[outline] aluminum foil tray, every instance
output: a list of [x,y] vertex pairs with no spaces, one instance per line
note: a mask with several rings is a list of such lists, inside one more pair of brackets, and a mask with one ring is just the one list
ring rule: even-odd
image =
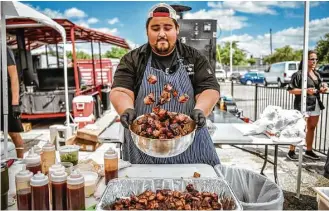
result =
[[130,195],[138,195],[147,190],[155,191],[161,189],[168,189],[180,191],[185,191],[186,186],[189,184],[193,184],[194,188],[199,191],[206,192],[212,192],[217,194],[220,196],[230,197],[234,200],[235,204],[235,210],[243,210],[243,209],[227,182],[220,178],[202,178],[184,179],[186,178],[177,179],[151,178],[119,178],[110,181],[107,186],[99,202],[96,207],[96,210],[104,210],[104,207],[111,204],[116,201],[117,198],[121,198],[130,197]]

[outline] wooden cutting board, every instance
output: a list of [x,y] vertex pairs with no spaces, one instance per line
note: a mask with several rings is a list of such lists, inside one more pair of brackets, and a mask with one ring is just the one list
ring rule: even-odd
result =
[[98,136],[108,127],[119,117],[117,113],[113,112],[114,113],[110,112],[112,113],[107,113],[105,114],[100,118],[95,123],[91,125],[87,125],[83,128],[78,130],[77,133],[77,137],[81,139],[87,140],[89,141],[98,142]]

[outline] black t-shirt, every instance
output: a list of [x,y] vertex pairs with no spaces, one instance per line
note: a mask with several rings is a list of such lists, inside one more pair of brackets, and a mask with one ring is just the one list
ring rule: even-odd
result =
[[151,66],[154,68],[164,70],[162,71],[166,72],[167,67],[170,74],[176,71],[177,69],[177,57],[176,48],[170,55],[166,56],[160,56],[152,52],[152,57]]
[[[316,101],[318,101],[321,110],[323,110],[324,106],[320,98],[320,94],[318,93],[314,95],[308,95],[307,93],[306,107],[306,111],[314,111],[316,106]],[[300,70],[298,71],[292,75],[290,83],[287,90],[300,89],[302,89],[302,76],[303,72]],[[318,90],[320,90],[320,88],[322,81],[321,77],[317,72],[313,72],[317,78],[317,80],[312,79],[308,74],[307,81],[307,88],[314,88]],[[294,109],[301,111],[301,104],[302,96],[300,95],[295,95],[294,104]]]
[[115,72],[112,88],[117,88],[117,87],[129,89],[134,93],[136,98],[144,73],[149,56],[152,54],[151,67],[164,70],[169,67],[171,69],[171,73],[177,70],[179,62],[178,63],[177,52],[179,52],[180,57],[188,72],[192,83],[195,95],[197,95],[208,89],[216,90],[220,93],[220,86],[216,78],[215,73],[206,57],[194,48],[181,43],[177,40],[175,51],[170,55],[166,57],[161,57],[151,52],[151,47],[147,44],[144,45],[127,53],[121,60]]

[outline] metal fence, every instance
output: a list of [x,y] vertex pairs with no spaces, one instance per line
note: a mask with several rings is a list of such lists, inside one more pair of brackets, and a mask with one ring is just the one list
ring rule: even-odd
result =
[[[231,95],[234,99],[236,101],[237,107],[243,111],[243,116],[247,117],[254,121],[258,119],[265,108],[270,105],[280,106],[284,109],[293,109],[294,96],[291,94],[289,94],[287,90],[283,88],[271,87],[266,87],[259,85],[244,85],[232,82],[228,83],[221,83],[221,95]],[[321,153],[326,154],[328,153],[329,141],[329,131],[327,135],[328,126],[329,100],[329,94],[322,94],[321,97],[323,103],[326,108],[322,111],[320,117],[318,125],[316,131],[315,136],[315,140],[313,144],[313,149]]]

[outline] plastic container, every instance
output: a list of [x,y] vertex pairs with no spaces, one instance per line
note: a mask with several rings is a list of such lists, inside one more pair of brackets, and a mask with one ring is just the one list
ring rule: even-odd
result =
[[109,181],[113,179],[118,178],[118,153],[114,150],[111,148],[105,152],[104,155],[104,162],[105,180],[105,185],[107,185]]
[[75,145],[67,145],[59,148],[60,158],[61,162],[69,162],[73,164],[73,166],[77,165],[78,163],[78,154],[80,147]]
[[55,145],[50,143],[46,143],[42,148],[41,161],[42,167],[42,171],[44,174],[48,174],[50,166],[51,167],[54,163],[55,165],[56,160],[56,156],[55,151],[56,153],[55,146]]
[[242,206],[244,210],[282,210],[283,208],[284,197],[281,188],[276,184],[267,178],[259,174],[249,170],[245,169],[230,167],[228,166],[218,165],[214,167],[214,168],[219,177],[221,177],[226,180],[236,195]]
[[72,173],[73,169],[73,164],[69,162],[60,162],[61,165],[64,166],[65,172],[69,175]]
[[96,187],[98,180],[98,174],[94,172],[90,171],[81,171],[81,175],[82,174],[84,178],[84,182],[85,188],[84,186],[85,193],[85,197],[89,197],[94,194],[95,190],[96,192]]
[[71,175],[67,177],[67,205],[68,210],[85,210],[85,200],[84,181],[84,177],[79,172],[75,171],[73,171]]
[[67,210],[67,173],[64,171],[60,171],[60,170],[51,173],[51,186],[52,206],[52,210]]
[[49,210],[49,188],[48,184],[49,182],[48,177],[39,171],[39,172],[32,177],[30,181],[32,196],[32,210]]
[[35,153],[33,147],[29,152],[29,154],[24,159],[26,165],[26,169],[30,171],[34,174],[36,174],[39,170],[41,173],[41,159],[40,155],[39,155]]
[[15,177],[16,187],[16,191],[17,209],[20,210],[30,210],[32,209],[32,205],[31,190],[30,181],[33,176],[33,174],[31,171],[27,170],[24,168],[23,170],[17,173]]
[[9,182],[9,176],[8,172],[7,163],[5,161],[1,161],[1,210],[6,210],[8,207],[8,200]]

